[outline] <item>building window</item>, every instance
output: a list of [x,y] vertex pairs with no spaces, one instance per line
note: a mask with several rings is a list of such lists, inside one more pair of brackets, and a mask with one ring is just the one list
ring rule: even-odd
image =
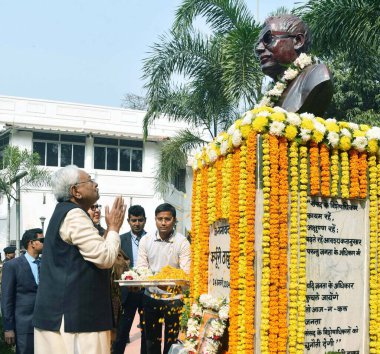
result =
[[186,170],[184,169],[180,169],[173,179],[173,184],[176,189],[181,192],[186,193],[186,183],[185,185],[186,177]]
[[4,133],[6,134],[0,135],[0,159],[4,158],[3,157],[3,152],[5,148],[9,145],[10,137],[10,136],[9,132]]
[[142,172],[143,150],[143,141],[123,140],[107,138],[94,138],[94,168],[108,170],[123,171]]
[[35,132],[33,135],[33,152],[37,152],[40,157],[40,165],[49,166],[55,166],[62,167],[73,164],[81,168],[84,168],[85,152],[85,136],[80,136],[61,134],[43,133]]

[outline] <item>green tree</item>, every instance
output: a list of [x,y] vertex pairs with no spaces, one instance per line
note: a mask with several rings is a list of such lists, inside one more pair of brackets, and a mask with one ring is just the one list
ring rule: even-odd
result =
[[[148,110],[144,120],[144,135],[147,136],[149,125],[161,115],[166,115],[170,120],[186,122],[189,128],[180,132],[173,138],[163,143],[156,175],[156,191],[165,192],[167,187],[179,169],[185,168],[188,154],[193,149],[202,145],[217,135],[221,130],[225,130],[241,111],[251,107],[259,99],[263,77],[256,58],[254,50],[260,28],[255,22],[243,1],[239,0],[184,0],[177,11],[175,21],[170,32],[160,37],[159,42],[153,46],[151,55],[146,59],[143,67],[147,91]],[[203,19],[208,27],[207,33],[196,30],[194,24],[199,18]]]
[[374,124],[379,122],[380,104],[379,100],[380,92],[379,86],[380,76],[378,68],[380,64],[380,2],[371,0],[309,0],[303,5],[296,9],[295,13],[301,16],[309,26],[313,37],[313,52],[329,66],[333,74],[335,87],[333,101],[328,111],[329,116],[334,116],[341,119]]
[[27,191],[34,187],[37,187],[49,184],[50,178],[50,172],[46,169],[39,166],[39,155],[36,153],[32,153],[27,150],[23,150],[16,146],[9,146],[4,149],[0,163],[0,193],[4,195],[7,199],[8,214],[7,217],[7,234],[6,245],[10,245],[10,224],[11,202],[12,200],[17,201],[17,188],[15,182],[22,174],[27,173],[19,182],[20,190]]

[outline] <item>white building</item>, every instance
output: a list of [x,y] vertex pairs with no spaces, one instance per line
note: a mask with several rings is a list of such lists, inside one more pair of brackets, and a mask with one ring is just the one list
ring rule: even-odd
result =
[[[132,204],[140,204],[145,208],[147,219],[146,230],[154,230],[154,211],[157,205],[165,201],[170,203],[176,207],[178,220],[177,229],[184,234],[190,227],[191,168],[187,169],[175,183],[178,190],[173,186],[172,191],[163,199],[154,193],[154,177],[158,154],[162,141],[173,136],[179,129],[183,128],[183,124],[169,121],[165,118],[158,119],[150,128],[147,141],[143,143],[142,124],[145,111],[51,101],[12,97],[0,96],[0,130],[0,149],[9,144],[40,153],[41,163],[52,171],[69,164],[75,164],[89,172],[98,183],[101,197],[98,202],[102,206],[111,205],[115,196],[120,195],[124,197],[128,207]],[[21,191],[20,236],[27,229],[41,226],[41,220],[45,218],[44,227],[48,224],[56,202],[49,188],[40,188],[29,192]],[[0,251],[5,247],[7,218],[7,201],[5,197],[0,197]],[[15,245],[16,233],[16,218],[15,205],[12,203],[11,216],[11,243]],[[125,232],[130,229],[126,220],[121,231]],[[102,226],[106,225],[102,216]]]

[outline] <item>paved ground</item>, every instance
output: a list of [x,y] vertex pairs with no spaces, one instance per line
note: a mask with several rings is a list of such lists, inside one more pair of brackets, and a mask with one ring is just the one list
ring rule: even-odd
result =
[[140,350],[141,338],[140,330],[137,326],[139,322],[139,316],[136,314],[133,325],[132,326],[130,334],[130,341],[131,341],[126,347],[125,354],[140,354]]

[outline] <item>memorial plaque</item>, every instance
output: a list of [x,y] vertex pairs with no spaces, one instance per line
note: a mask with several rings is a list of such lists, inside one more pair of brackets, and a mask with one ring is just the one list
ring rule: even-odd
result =
[[308,226],[307,247],[306,251],[307,279],[306,311],[305,318],[305,353],[319,354],[332,352],[337,353],[368,353],[368,303],[369,299],[368,268],[368,243],[369,235],[368,214],[365,202],[336,200],[327,198],[308,198]]
[[219,220],[212,225],[210,229],[209,247],[208,274],[208,293],[215,297],[229,297],[230,293],[230,245],[229,224],[227,220]]

